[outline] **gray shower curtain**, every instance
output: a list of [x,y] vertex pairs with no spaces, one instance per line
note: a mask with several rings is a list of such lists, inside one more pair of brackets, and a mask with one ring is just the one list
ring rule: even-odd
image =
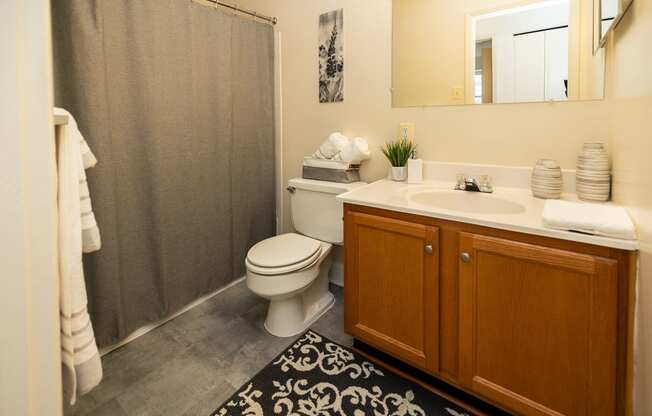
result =
[[98,343],[103,347],[120,340],[138,328],[173,313],[199,297],[224,286],[244,274],[244,259],[249,246],[274,234],[275,224],[273,77],[273,30],[270,26],[185,0],[57,0],[52,3],[56,105],[70,110],[100,163],[88,173],[93,204],[104,242],[101,251],[84,257],[89,306]]

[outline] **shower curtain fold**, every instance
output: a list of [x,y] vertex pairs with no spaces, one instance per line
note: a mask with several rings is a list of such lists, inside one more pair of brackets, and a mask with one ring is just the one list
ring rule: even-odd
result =
[[52,3],[56,105],[67,108],[77,116],[79,127],[100,161],[88,178],[93,190],[96,216],[103,232],[103,250],[84,257],[90,311],[98,343],[102,346],[112,345],[142,326],[160,320],[203,295],[210,293],[243,275],[246,251],[256,242],[275,234],[273,29],[268,25],[183,0],[63,0]]

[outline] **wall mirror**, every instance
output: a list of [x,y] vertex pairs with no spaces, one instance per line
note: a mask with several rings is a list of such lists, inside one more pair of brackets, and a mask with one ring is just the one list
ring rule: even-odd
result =
[[566,101],[604,99],[605,59],[604,50],[594,50],[594,1],[611,1],[606,0],[413,0],[393,0],[393,17],[392,98],[394,107]]
[[594,15],[595,19],[594,24],[594,48],[596,52],[605,45],[608,38],[608,34],[614,29],[632,4],[633,0],[594,0]]

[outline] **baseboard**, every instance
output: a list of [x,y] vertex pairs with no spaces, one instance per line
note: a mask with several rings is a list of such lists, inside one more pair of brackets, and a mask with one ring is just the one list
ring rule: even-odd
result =
[[242,277],[215,291],[201,297],[174,313],[154,323],[142,327],[136,330],[124,339],[115,344],[101,349],[99,354],[103,356],[129,343],[175,318],[192,309],[207,301],[226,290],[240,283],[245,280],[246,276]]

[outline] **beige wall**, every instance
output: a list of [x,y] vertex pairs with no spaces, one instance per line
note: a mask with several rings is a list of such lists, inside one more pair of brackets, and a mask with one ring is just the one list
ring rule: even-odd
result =
[[635,388],[635,406],[637,415],[652,415],[652,409],[652,316],[652,131],[651,127],[652,111],[652,0],[635,0],[630,11],[616,29],[608,45],[608,102],[610,106],[610,128],[611,146],[614,159],[614,199],[629,207],[639,227],[641,245],[639,285],[638,324]]
[[452,96],[453,88],[465,89],[465,1],[399,0],[395,0],[393,14],[393,54],[392,58],[393,78],[393,102],[398,106],[457,104],[464,104],[464,92],[458,100]]
[[54,142],[51,109],[52,104],[49,0],[5,0],[0,3],[0,48],[3,60],[0,78],[0,190],[0,415],[61,415],[61,397],[57,255],[56,234],[56,175],[54,157]]

